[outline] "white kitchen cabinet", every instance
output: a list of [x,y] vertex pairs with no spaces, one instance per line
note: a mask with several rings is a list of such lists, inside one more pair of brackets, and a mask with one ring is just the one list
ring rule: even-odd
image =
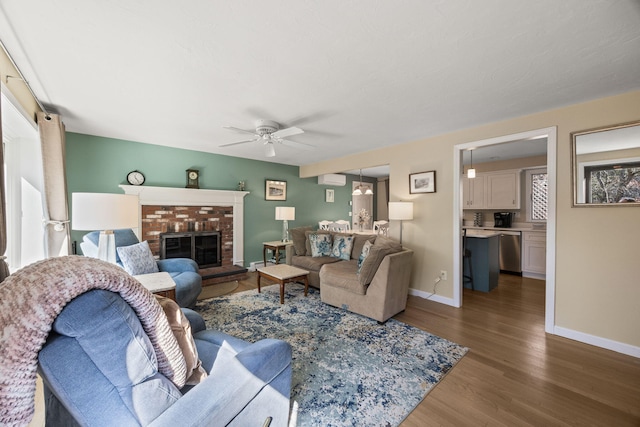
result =
[[546,272],[546,232],[538,231],[524,231],[522,244],[523,248],[522,255],[522,266],[523,276],[527,277],[531,277],[544,279]]
[[520,209],[520,171],[505,171],[498,173],[490,173],[486,175],[486,199],[485,208],[490,209]]
[[477,174],[475,178],[471,178],[463,177],[463,209],[483,209],[485,206],[485,198],[486,176]]

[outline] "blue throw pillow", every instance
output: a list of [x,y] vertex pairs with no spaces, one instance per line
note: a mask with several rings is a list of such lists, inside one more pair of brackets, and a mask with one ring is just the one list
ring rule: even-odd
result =
[[330,256],[332,251],[332,236],[329,234],[325,234],[313,233],[309,235],[309,239],[312,257]]
[[349,261],[351,257],[351,253],[353,245],[354,236],[339,235],[335,235],[334,238],[332,251],[330,256]]
[[154,273],[159,271],[157,264],[150,249],[147,240],[134,245],[119,247],[116,249],[125,270],[131,275]]
[[372,244],[370,241],[366,241],[364,245],[361,253],[359,257],[357,265],[358,265],[358,274],[360,273],[362,266],[362,265],[369,254]]

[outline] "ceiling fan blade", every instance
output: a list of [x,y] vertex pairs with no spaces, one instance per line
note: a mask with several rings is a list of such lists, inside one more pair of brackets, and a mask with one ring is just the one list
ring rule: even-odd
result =
[[220,145],[218,146],[221,147],[225,147],[237,145],[246,143],[253,142],[257,141],[257,139],[251,139],[253,140],[248,140],[231,143]]
[[305,132],[301,129],[296,127],[290,127],[285,129],[279,130],[271,134],[273,137],[280,138],[287,138],[285,137],[301,134]]
[[278,142],[282,143],[284,145],[299,148],[305,150],[314,150],[316,147],[312,145],[289,140],[279,139],[278,138]]
[[246,133],[258,136],[254,131],[249,131],[242,129],[230,126],[223,126],[223,128],[232,130],[244,133]]

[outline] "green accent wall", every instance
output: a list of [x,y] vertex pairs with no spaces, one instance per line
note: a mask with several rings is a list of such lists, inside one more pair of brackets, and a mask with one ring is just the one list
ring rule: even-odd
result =
[[[69,203],[73,192],[123,193],[117,185],[126,184],[126,175],[133,170],[143,172],[146,180],[144,185],[166,187],[184,188],[186,184],[186,169],[196,169],[200,171],[199,187],[203,189],[236,190],[239,181],[245,181],[245,191],[251,192],[245,197],[244,240],[244,253],[245,265],[262,259],[262,242],[281,239],[282,222],[275,220],[275,206],[295,206],[297,219],[288,223],[290,228],[307,225],[317,226],[318,221],[325,219],[350,219],[351,181],[360,179],[353,175],[347,175],[347,185],[342,187],[318,185],[317,178],[299,178],[299,167],[261,161],[251,160],[209,153],[68,132],[66,136],[66,162]],[[287,201],[265,201],[265,179],[287,180]],[[325,191],[328,187],[335,190],[335,203],[325,203]],[[80,243],[86,231],[72,231],[72,240]],[[375,182],[366,177],[362,181]]]

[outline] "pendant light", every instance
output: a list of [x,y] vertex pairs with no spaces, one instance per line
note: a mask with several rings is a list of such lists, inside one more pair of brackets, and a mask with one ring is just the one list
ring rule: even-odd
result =
[[473,149],[469,149],[471,157],[470,166],[470,167],[467,171],[467,177],[470,178],[475,178],[476,176],[476,171],[473,167]]
[[363,195],[372,195],[374,194],[372,190],[368,187],[366,187],[364,192],[363,194],[362,187],[363,189],[362,182],[362,169],[360,169],[360,183],[352,193],[352,195],[356,196]]

